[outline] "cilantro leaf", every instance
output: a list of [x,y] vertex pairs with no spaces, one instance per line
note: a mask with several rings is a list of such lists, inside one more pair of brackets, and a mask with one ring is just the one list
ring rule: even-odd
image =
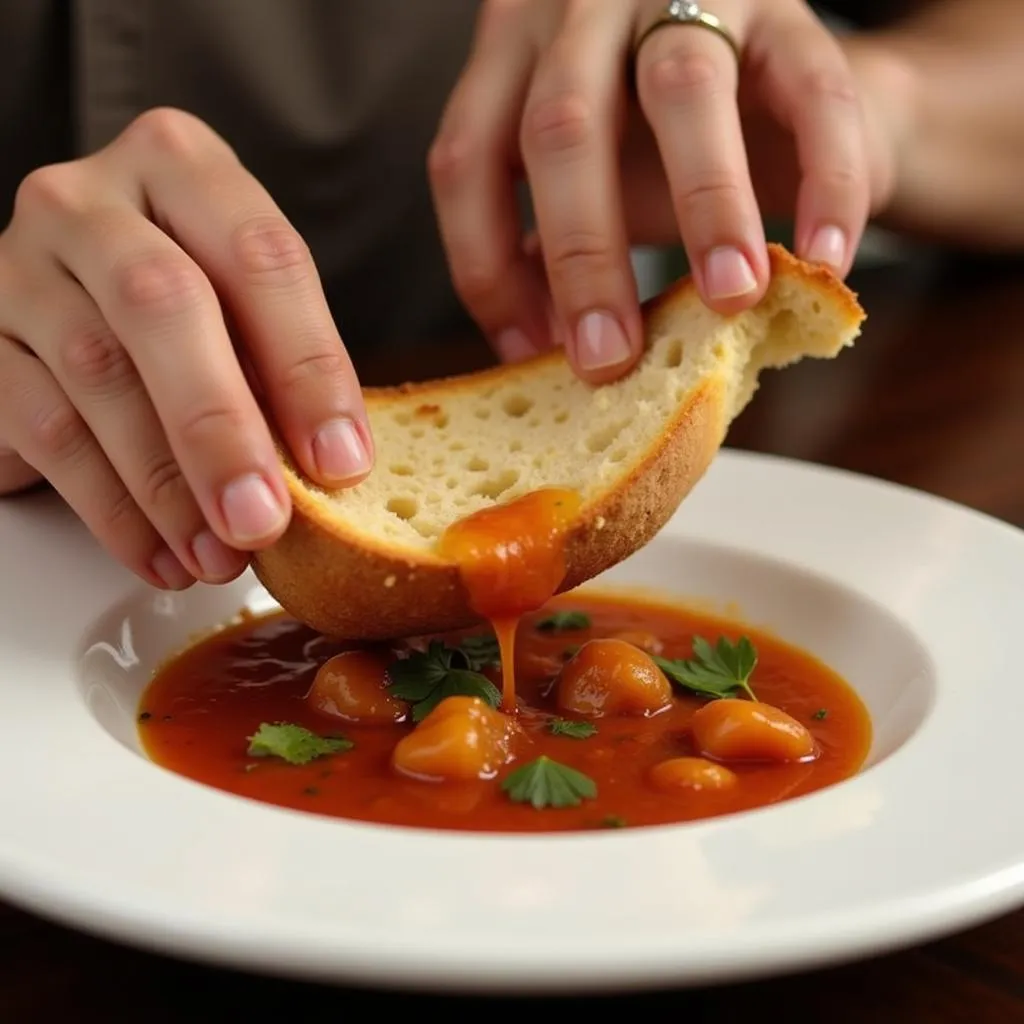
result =
[[481,698],[492,707],[497,707],[501,699],[501,692],[488,678],[469,667],[471,661],[460,648],[452,648],[437,640],[431,642],[426,652],[415,652],[392,663],[387,672],[391,681],[387,689],[391,696],[412,704],[412,721],[419,722],[443,700],[450,696],[471,696]]
[[593,799],[597,794],[597,787],[593,780],[585,774],[542,755],[512,772],[503,780],[501,787],[513,802],[531,804],[536,810],[549,807],[562,808],[577,806],[585,799]]
[[248,755],[254,757],[277,757],[293,765],[305,764],[317,758],[346,751],[354,747],[352,741],[340,736],[322,737],[297,724],[280,722],[274,724],[262,723],[256,733],[249,738]]
[[592,621],[589,615],[583,611],[559,610],[537,623],[535,628],[542,632],[560,632],[582,630],[590,627]]
[[559,718],[555,718],[548,722],[548,730],[552,735],[561,736],[577,739],[586,739],[596,734],[598,730],[592,723]]
[[480,634],[464,638],[459,644],[459,648],[467,660],[469,668],[474,671],[479,671],[490,666],[500,667],[500,650],[497,637],[491,634]]
[[755,648],[747,637],[741,637],[735,645],[722,635],[714,648],[704,637],[696,636],[693,640],[693,659],[668,659],[653,655],[653,660],[672,682],[699,695],[714,698],[730,697],[743,690],[753,700],[757,699],[749,681],[758,660]]

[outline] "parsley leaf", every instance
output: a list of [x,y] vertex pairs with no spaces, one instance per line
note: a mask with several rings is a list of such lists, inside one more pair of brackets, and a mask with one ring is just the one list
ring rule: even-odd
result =
[[305,764],[319,757],[346,751],[354,747],[352,741],[340,736],[321,737],[299,725],[281,722],[273,724],[262,723],[256,733],[249,738],[248,755],[254,757],[278,757],[290,764],[297,765]]
[[672,682],[701,696],[720,698],[733,696],[740,691],[746,692],[751,699],[757,700],[749,681],[758,660],[755,648],[747,637],[742,637],[733,645],[725,636],[720,636],[714,648],[704,637],[696,636],[693,640],[693,659],[682,659],[672,660],[654,655],[653,660]]
[[585,774],[542,755],[512,772],[503,780],[501,787],[513,802],[531,804],[536,810],[548,807],[561,808],[577,806],[585,799],[593,799],[597,794],[596,783]]
[[555,612],[537,623],[535,628],[542,632],[559,632],[580,630],[589,628],[591,624],[591,618],[587,613],[580,611],[565,610]]
[[823,720],[827,717],[828,713],[827,709],[821,708],[816,711],[812,716],[813,719],[818,720]]
[[450,696],[471,696],[481,698],[492,707],[498,707],[502,694],[489,679],[470,667],[473,663],[461,649],[447,646],[441,641],[433,640],[425,652],[415,652],[392,663],[387,672],[391,681],[387,689],[391,696],[412,704],[412,721],[419,722],[443,700]]
[[555,718],[548,722],[548,730],[552,735],[561,736],[577,739],[586,739],[596,734],[598,730],[592,723],[559,718]]
[[626,819],[621,816],[613,814],[609,814],[602,819],[600,825],[603,828],[623,828],[627,827]]
[[467,659],[468,667],[474,671],[479,671],[489,666],[500,667],[500,650],[497,637],[491,634],[480,634],[464,638],[459,644],[459,648]]

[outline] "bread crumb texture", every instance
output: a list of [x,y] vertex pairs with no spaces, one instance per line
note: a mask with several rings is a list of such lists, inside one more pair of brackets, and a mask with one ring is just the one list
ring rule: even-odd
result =
[[581,495],[583,507],[625,484],[696,391],[711,384],[722,388],[719,443],[731,421],[752,398],[761,369],[782,367],[806,356],[830,358],[855,339],[864,315],[850,293],[828,273],[808,268],[775,251],[772,283],[765,298],[752,310],[726,318],[704,307],[689,281],[682,282],[645,309],[647,351],[635,369],[622,381],[596,388],[577,379],[561,354],[482,374],[367,393],[368,413],[376,445],[376,466],[368,478],[355,488],[327,493],[304,481],[308,499],[330,520],[343,521],[354,534],[364,533],[414,557],[430,553],[447,525],[482,508],[546,487],[570,488]]

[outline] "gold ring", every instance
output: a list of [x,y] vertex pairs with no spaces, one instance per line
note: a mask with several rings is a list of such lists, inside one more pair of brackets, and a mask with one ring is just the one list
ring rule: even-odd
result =
[[715,33],[729,45],[737,61],[742,60],[739,46],[732,34],[716,16],[702,10],[698,3],[685,0],[671,0],[663,12],[636,39],[633,49],[634,57],[644,42],[657,30],[670,26],[688,25],[702,27]]

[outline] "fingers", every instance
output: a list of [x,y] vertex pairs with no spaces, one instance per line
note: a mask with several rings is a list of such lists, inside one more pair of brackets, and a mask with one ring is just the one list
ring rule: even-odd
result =
[[45,295],[45,301],[14,302],[8,317],[18,336],[31,339],[32,347],[79,414],[140,510],[154,526],[179,561],[194,576],[210,583],[225,582],[243,572],[248,558],[219,539],[210,530],[173,453],[156,412],[130,356],[90,298],[79,285],[54,267],[35,281],[35,296]]
[[87,203],[78,202],[73,181],[51,190],[51,202],[41,205],[33,222],[46,249],[54,254],[94,299],[102,316],[129,355],[151,399],[175,459],[213,532],[225,543],[240,550],[252,550],[272,542],[285,530],[290,503],[270,434],[235,356],[214,289],[199,267],[164,232],[129,205],[93,196]]
[[[727,43],[710,31],[692,25],[661,28],[644,42],[637,57],[637,86],[641,106],[656,138],[672,196],[673,206],[693,273],[704,302],[721,313],[732,313],[753,305],[763,294],[769,279],[769,264],[763,227],[749,171],[736,96],[738,76],[737,62]],[[744,26],[730,13],[728,25],[738,38],[743,38]]]
[[795,135],[801,178],[796,207],[795,244],[797,254],[809,260],[828,264],[844,276],[849,270],[870,212],[870,185],[862,110],[847,62],[833,36],[811,15],[767,21],[763,34],[756,35],[754,43],[763,53],[765,91],[777,117]]
[[0,335],[0,434],[37,470],[47,478],[109,552],[154,585],[174,589],[186,588],[193,580],[138,507],[89,430],[44,364],[11,338]]
[[534,57],[533,46],[511,4],[487,4],[483,8],[471,60],[450,98],[428,158],[428,171],[441,235],[455,288],[463,302],[504,361],[520,361],[551,345],[546,284],[536,265],[522,253],[520,213],[514,178],[518,122]]
[[154,111],[136,129],[141,182],[152,213],[211,280],[241,338],[285,442],[307,475],[328,486],[356,483],[368,473],[372,464],[372,440],[356,375],[333,320],[308,247],[264,189],[214,134],[187,115],[174,111]]
[[533,198],[540,243],[556,317],[566,332],[568,354],[580,376],[596,383],[619,377],[637,360],[643,345],[636,289],[624,223],[618,167],[618,127],[623,111],[623,74],[630,21],[630,5],[590,5],[570,5],[561,32],[539,61],[525,105],[519,139]]

